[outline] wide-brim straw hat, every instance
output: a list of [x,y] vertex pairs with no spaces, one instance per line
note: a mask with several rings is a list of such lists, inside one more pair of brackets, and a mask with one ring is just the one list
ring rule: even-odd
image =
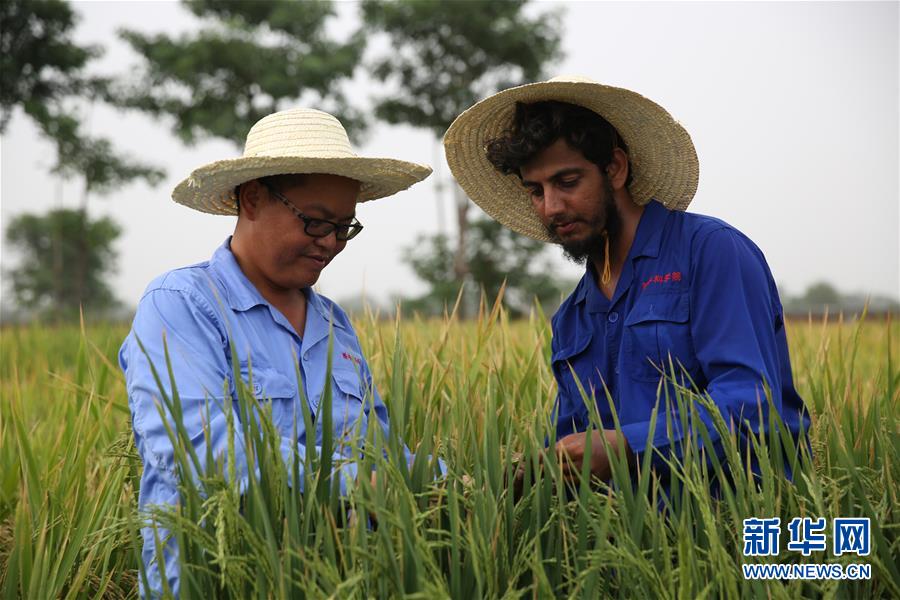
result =
[[238,214],[234,190],[237,185],[262,177],[285,174],[327,174],[343,176],[361,182],[359,202],[382,198],[397,193],[426,178],[431,172],[431,167],[395,159],[359,157],[354,153],[345,129],[335,117],[322,111],[300,108],[273,113],[259,120],[248,133],[243,155],[238,158],[217,161],[197,168],[173,190],[172,197],[176,202],[206,213],[229,215]]
[[580,77],[558,77],[546,82],[530,84],[504,90],[479,102],[457,117],[444,136],[446,158],[453,175],[467,195],[489,215],[512,230],[541,241],[553,241],[533,209],[527,190],[515,174],[503,175],[486,158],[486,144],[511,128],[517,102],[530,103],[552,100],[583,106],[602,116],[615,128],[628,147],[632,180],[629,189],[633,201],[642,206],[654,198],[670,209],[685,210],[696,192],[699,175],[699,164],[694,146],[687,131],[661,106],[633,91],[605,85]]

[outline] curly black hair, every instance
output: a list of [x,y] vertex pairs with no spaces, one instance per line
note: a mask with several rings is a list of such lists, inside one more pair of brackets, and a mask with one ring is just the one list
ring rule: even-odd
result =
[[[521,176],[520,168],[559,139],[563,139],[573,148],[581,152],[587,160],[595,164],[603,172],[612,159],[614,148],[619,147],[627,154],[629,149],[613,126],[600,115],[582,106],[558,101],[543,101],[532,103],[517,102],[512,127],[496,138],[489,141],[486,146],[487,160],[501,173]],[[630,170],[626,185],[632,183]]]

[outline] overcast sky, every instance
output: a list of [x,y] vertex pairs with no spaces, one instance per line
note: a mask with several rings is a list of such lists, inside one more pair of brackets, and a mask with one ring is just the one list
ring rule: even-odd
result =
[[[900,202],[898,198],[898,72],[898,3],[575,3],[539,2],[532,12],[563,8],[563,59],[550,74],[575,74],[636,91],[661,104],[685,126],[696,144],[701,170],[699,189],[689,211],[721,217],[746,233],[761,247],[780,286],[796,294],[815,281],[828,280],[843,291],[900,296]],[[118,297],[134,306],[150,279],[167,270],[207,259],[234,227],[234,218],[209,216],[173,203],[170,190],[193,169],[208,162],[239,155],[239,150],[224,142],[205,142],[187,149],[175,139],[167,123],[95,107],[86,123],[91,134],[109,136],[118,149],[164,167],[169,175],[155,190],[140,183],[89,201],[92,215],[111,215],[125,230],[118,243],[119,269],[112,279]],[[429,133],[401,127],[378,126],[358,153],[431,163],[436,171],[427,181],[391,198],[361,205],[357,213],[366,228],[323,273],[318,289],[338,301],[362,292],[381,302],[392,294],[414,295],[425,290],[400,257],[418,234],[452,226],[450,193],[441,200],[435,183],[450,177],[439,146]],[[0,219],[3,227],[18,214],[79,205],[79,186],[56,182],[46,174],[53,161],[52,148],[21,113],[17,112],[2,139]],[[154,32],[189,30],[197,23],[179,4],[163,2],[74,2],[81,19],[76,40],[103,45],[108,51],[96,68],[107,73],[121,72],[136,64],[136,56],[115,36],[118,27]],[[343,3],[332,29],[346,33],[355,27],[355,4]],[[362,83],[354,100],[364,109],[378,89]],[[581,273],[554,248],[562,274],[576,279]],[[2,262],[4,270],[16,260],[4,243]]]

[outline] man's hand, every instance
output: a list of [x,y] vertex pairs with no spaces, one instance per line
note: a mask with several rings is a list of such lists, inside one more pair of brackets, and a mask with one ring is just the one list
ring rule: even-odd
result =
[[[607,445],[611,453],[625,452],[627,460],[631,463],[633,459],[633,454],[625,439],[618,436],[615,430],[595,430],[588,432],[578,432],[564,437],[557,441],[555,449],[564,479],[575,481],[580,479],[585,460],[589,460],[589,467],[591,475],[605,481],[611,478],[610,456],[607,452]],[[512,482],[514,498],[518,499],[522,496],[525,470],[529,466],[517,456],[517,467]],[[590,456],[586,456],[587,446],[587,436],[591,436],[591,449]],[[607,442],[604,446],[604,437]]]
[[[587,432],[579,432],[568,435],[559,440],[555,446],[564,478],[570,480],[580,480],[583,465],[588,461],[591,475],[605,481],[611,478],[610,457],[607,452],[607,444],[610,452],[617,452],[620,447],[624,447],[626,452],[630,453],[626,441],[618,437],[615,430],[594,430]],[[586,455],[588,435],[591,439],[590,455]]]

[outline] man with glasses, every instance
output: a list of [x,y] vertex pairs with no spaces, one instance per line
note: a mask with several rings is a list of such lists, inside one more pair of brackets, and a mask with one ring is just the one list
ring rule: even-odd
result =
[[[236,374],[259,401],[271,406],[271,419],[280,436],[281,454],[287,464],[323,441],[323,423],[332,422],[334,478],[344,495],[357,478],[359,445],[370,425],[388,429],[387,412],[372,383],[372,377],[350,320],[336,304],[311,289],[322,271],[364,227],[355,218],[356,203],[393,195],[430,175],[429,167],[397,160],[355,156],[340,121],[321,111],[298,109],[268,115],[249,131],[243,156],[199,167],[173,190],[174,201],[206,213],[238,215],[235,230],[207,262],[171,271],[152,281],[140,301],[131,331],[119,352],[119,362],[125,374],[136,445],[144,465],[138,506],[175,505],[179,500],[173,444],[167,431],[175,422],[161,398],[173,392],[167,370],[170,364],[183,412],[182,424],[199,460],[229,460],[228,402],[239,420]],[[142,557],[152,596],[180,593],[177,548],[165,529],[148,524],[142,531],[144,545]],[[240,424],[235,429],[233,470],[243,491],[254,468],[245,454]],[[315,418],[315,431],[305,431],[304,411],[317,416],[324,392],[332,391],[331,419]],[[156,556],[156,535],[165,547],[163,556]],[[325,381],[329,360],[332,368],[330,380]]]

